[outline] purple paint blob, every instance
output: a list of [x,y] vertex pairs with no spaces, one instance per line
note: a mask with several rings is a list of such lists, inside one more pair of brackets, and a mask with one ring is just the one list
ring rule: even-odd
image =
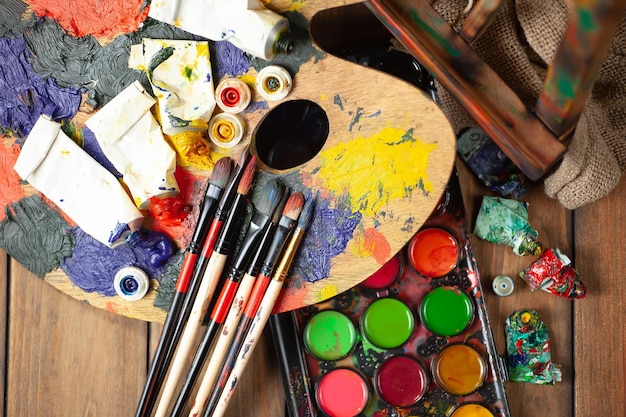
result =
[[332,258],[342,253],[353,236],[354,231],[362,218],[361,213],[339,207],[334,209],[329,207],[329,201],[324,199],[317,199],[315,207],[313,221],[309,227],[303,240],[293,267],[294,275],[299,275],[307,282],[314,282],[326,278],[330,275],[331,263]]
[[144,256],[131,246],[125,244],[113,249],[109,248],[86,233],[76,226],[73,231],[76,243],[72,257],[67,258],[61,263],[61,267],[75,285],[87,292],[96,292],[102,295],[109,296],[116,295],[113,283],[115,275],[122,267],[135,266],[145,271],[150,278],[155,278],[163,272],[165,266],[157,268],[152,267]]
[[122,175],[114,166],[109,160],[104,153],[101,148],[93,132],[89,128],[85,126],[82,131],[83,135],[83,149],[93,158],[110,172],[117,177],[122,177]]
[[214,62],[218,62],[217,70],[214,75],[215,79],[219,81],[225,76],[229,76],[236,77],[247,73],[251,65],[250,61],[242,50],[233,45],[232,42],[224,41],[213,42],[213,48],[212,53]]
[[0,38],[0,82],[0,125],[7,129],[13,130],[24,136],[28,135],[39,116],[45,114],[57,121],[72,119],[77,111],[81,101],[80,91],[73,88],[61,88],[51,79],[44,79],[33,70],[29,61],[30,55],[26,48],[26,44],[23,38],[19,37],[14,39]]

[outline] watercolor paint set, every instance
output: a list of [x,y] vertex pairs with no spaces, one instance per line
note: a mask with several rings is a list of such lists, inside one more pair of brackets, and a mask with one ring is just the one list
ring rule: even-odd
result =
[[455,172],[438,205],[426,222],[403,249],[388,261],[382,268],[358,285],[326,301],[290,312],[272,315],[270,323],[280,361],[288,399],[288,410],[291,417],[317,416],[340,416],[381,417],[385,416],[508,417],[510,413],[503,383],[506,377],[505,364],[497,354],[488,318],[457,176]]

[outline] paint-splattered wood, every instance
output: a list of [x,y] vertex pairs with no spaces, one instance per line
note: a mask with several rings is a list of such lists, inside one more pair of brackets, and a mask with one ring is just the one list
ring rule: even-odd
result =
[[[320,151],[311,160],[291,169],[278,170],[261,160],[259,166],[262,178],[277,177],[293,189],[309,195],[317,193],[317,240],[304,245],[275,310],[283,311],[311,304],[333,296],[359,283],[375,271],[403,247],[426,219],[438,201],[451,173],[455,152],[455,137],[445,116],[429,96],[411,84],[385,73],[352,63],[313,46],[304,62],[288,62],[302,57],[295,54],[283,64],[295,69],[292,92],[282,100],[265,102],[253,85],[258,71],[252,65],[246,73],[239,76],[252,87],[252,100],[259,105],[242,114],[247,124],[247,131],[240,145],[228,151],[214,150],[212,156],[228,154],[236,158],[243,146],[250,145],[252,152],[258,153],[256,130],[276,107],[298,99],[318,104],[328,118],[329,134]],[[165,311],[152,305],[156,291],[151,291],[142,301],[131,303],[116,297],[84,292],[59,270],[46,275],[46,281],[69,295],[97,307],[126,316],[157,322],[164,321]],[[301,3],[272,2],[270,6],[280,12],[291,11],[308,20],[320,11],[356,1],[309,1]],[[326,22],[333,22],[329,16],[345,14],[341,8],[325,13]],[[316,27],[320,37],[324,38],[324,21]],[[323,213],[333,212],[331,220],[321,218]],[[355,224],[345,230],[346,220]],[[341,243],[331,248],[329,242]],[[86,116],[79,113],[77,121]],[[199,174],[210,175],[210,170]],[[153,280],[152,287],[159,285]]]
[[[552,345],[552,356],[554,363],[561,365],[564,381],[553,386],[544,386],[527,383],[509,382],[505,384],[512,417],[553,416],[572,416],[574,396],[573,390],[575,365],[572,349],[572,301],[542,292],[531,292],[528,286],[517,275],[533,261],[535,257],[522,257],[515,255],[510,247],[489,243],[473,237],[473,242],[492,329],[498,352],[503,355],[506,350],[504,330],[505,318],[515,311],[528,308],[537,310],[548,327]],[[545,194],[541,183],[527,184],[529,189],[522,199],[529,203],[529,219],[532,226],[538,230],[540,239],[545,247],[557,247],[573,257],[571,214],[556,201],[548,198]],[[457,163],[461,173],[462,185],[469,223],[473,229],[482,198],[487,192],[468,171],[462,161]],[[500,274],[508,275],[513,278],[515,283],[514,293],[507,297],[497,297],[491,289],[491,283],[494,277]],[[588,301],[583,299],[575,302],[580,305]],[[589,414],[575,414],[582,417]]]
[[117,416],[128,415],[135,407],[144,383],[147,363],[146,352],[147,326],[145,322],[111,314],[69,298],[26,270],[13,260],[10,266],[11,274],[8,307],[9,311],[7,381],[5,393],[7,416]]
[[[8,265],[8,257],[6,253],[3,249],[0,249],[0,360],[3,365],[0,368],[0,393],[6,393],[7,368],[8,358],[6,354],[6,350],[8,333],[7,312],[8,308],[7,297],[7,292],[9,280]],[[0,401],[0,416],[5,416],[5,401]]]
[[624,278],[626,274],[626,259],[624,252],[626,245],[626,236],[624,224],[626,217],[626,182],[623,178],[616,189],[608,196],[576,211],[574,228],[576,240],[576,253],[577,267],[582,277],[586,279],[589,294],[583,303],[576,303],[574,310],[574,350],[576,359],[575,406],[578,416],[605,415],[626,415],[626,365],[626,286]]
[[[626,272],[626,263],[622,253],[626,243],[622,225],[626,195],[626,184],[622,181],[617,189],[606,198],[574,212],[575,222],[570,221],[572,215],[544,195],[541,184],[532,185],[524,200],[529,201],[530,219],[547,245],[557,245],[573,254],[574,262],[588,288],[587,298],[573,303],[548,294],[530,292],[516,275],[531,260],[518,257],[508,248],[473,239],[482,283],[498,351],[504,352],[503,320],[515,309],[536,307],[548,326],[551,336],[554,361],[563,367],[564,381],[552,387],[509,382],[505,384],[513,417],[584,417],[599,415],[626,415],[623,400],[626,376],[623,370],[625,335],[623,320],[625,309],[623,278]],[[6,386],[3,392],[7,407],[0,416],[30,415],[53,416],[78,415],[89,416],[130,415],[133,411],[145,377],[147,362],[146,352],[155,347],[161,325],[150,323],[150,338],[143,323],[90,308],[56,291],[13,261],[7,266],[4,253],[0,250],[0,295],[11,282],[10,300],[3,303],[3,311],[10,310],[10,323],[6,316],[0,325],[8,345],[6,368],[0,368],[6,375]],[[238,398],[228,415],[234,417],[247,417],[252,409],[260,417],[284,416],[283,392],[279,379],[271,341],[265,334],[265,341],[257,350]],[[484,191],[460,161],[458,165],[469,221],[473,225]],[[493,275],[505,273],[515,278],[516,287],[514,294],[501,299],[489,290]]]

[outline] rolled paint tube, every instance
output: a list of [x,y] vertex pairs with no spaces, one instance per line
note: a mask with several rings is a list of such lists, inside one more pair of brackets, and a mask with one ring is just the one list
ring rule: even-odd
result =
[[133,197],[135,204],[141,209],[145,209],[149,206],[151,197],[163,198],[174,197],[180,192],[174,174],[176,167],[176,154],[164,138],[159,125],[149,110],[157,102],[146,93],[142,85],[136,81],[115,97],[86,122],[87,127],[92,130],[104,154],[121,174]]
[[[228,41],[240,49],[256,57],[268,60],[273,59],[277,54],[290,52],[294,45],[288,36],[289,30],[289,21],[284,17],[267,8],[259,0],[163,0],[152,4],[149,13],[149,17],[171,24],[191,33],[207,38],[213,41]],[[200,9],[204,13],[197,13]]]
[[116,177],[90,156],[60,129],[61,125],[42,115],[32,129],[24,144],[14,167],[19,176],[28,182],[52,201],[88,234],[107,246],[112,247],[120,245],[131,231],[138,230],[143,222],[143,216],[134,204]]

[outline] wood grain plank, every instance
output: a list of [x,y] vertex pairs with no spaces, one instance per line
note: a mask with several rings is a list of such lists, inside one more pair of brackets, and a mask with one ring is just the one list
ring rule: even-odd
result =
[[576,267],[588,288],[588,297],[575,305],[574,349],[576,361],[576,416],[606,415],[619,416],[626,415],[626,352],[624,346],[626,342],[626,286],[623,281],[626,274],[626,263],[624,259],[624,248],[626,248],[626,235],[623,222],[626,217],[626,182],[622,180],[615,191],[606,197],[576,211],[575,221],[576,239]]
[[126,318],[82,303],[60,292],[26,270],[17,262],[11,260],[8,360],[7,400],[6,413],[10,416],[127,416],[136,405],[146,370],[146,349],[147,325],[143,322]]
[[[6,365],[8,361],[6,353],[6,345],[8,328],[7,315],[7,308],[8,310],[7,299],[8,286],[9,280],[8,257],[6,253],[3,249],[0,249],[0,392],[2,396],[2,399],[6,398],[6,388],[5,383],[7,370]],[[5,416],[5,401],[0,401],[0,416]]]
[[[254,410],[255,417],[273,417],[285,415],[285,395],[279,367],[271,334],[268,326],[256,347],[252,359],[245,371],[245,377],[240,383],[229,406],[228,417],[246,417],[250,415],[250,410]],[[151,359],[156,349],[162,328],[160,323],[150,323],[149,354]],[[198,381],[191,397],[192,402],[199,384]],[[191,355],[188,362],[191,363]],[[201,341],[199,336],[197,342]]]
[[[521,257],[514,254],[512,248],[483,241],[473,235],[473,242],[492,329],[498,352],[503,356],[506,348],[504,330],[504,320],[513,312],[520,309],[536,309],[547,325],[552,342],[552,351],[553,361],[561,366],[564,380],[554,386],[538,385],[508,381],[505,385],[512,417],[533,417],[540,416],[563,417],[572,415],[574,370],[571,349],[572,302],[568,300],[543,292],[531,292],[528,286],[517,274],[526,268],[536,257]],[[521,200],[529,202],[529,220],[532,226],[538,230],[540,240],[544,243],[544,247],[558,247],[566,253],[571,253],[570,232],[571,227],[570,214],[557,201],[549,199],[545,194],[541,183],[527,184],[528,190]],[[460,159],[457,163],[469,222],[473,231],[477,213],[484,195],[494,195],[478,182]],[[491,289],[492,279],[500,273],[514,278],[515,290],[511,296],[505,297],[496,296]]]

